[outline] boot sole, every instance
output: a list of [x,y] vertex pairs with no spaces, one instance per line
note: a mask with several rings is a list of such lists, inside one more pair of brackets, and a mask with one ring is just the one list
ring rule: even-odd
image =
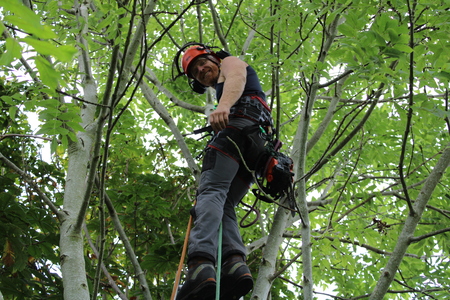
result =
[[238,300],[239,298],[248,294],[253,287],[253,280],[251,275],[244,274],[244,275],[239,278],[235,283],[234,287],[230,290],[225,291],[221,293],[220,300]]
[[210,280],[208,279],[200,284],[197,288],[184,297],[179,300],[214,300],[215,296],[216,288],[216,281],[212,279]]

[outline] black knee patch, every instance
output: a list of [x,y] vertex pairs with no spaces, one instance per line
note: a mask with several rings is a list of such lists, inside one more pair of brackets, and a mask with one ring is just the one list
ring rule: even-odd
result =
[[202,170],[202,172],[212,169],[216,166],[215,165],[217,157],[217,151],[216,151],[212,149],[207,149],[207,150],[203,159]]

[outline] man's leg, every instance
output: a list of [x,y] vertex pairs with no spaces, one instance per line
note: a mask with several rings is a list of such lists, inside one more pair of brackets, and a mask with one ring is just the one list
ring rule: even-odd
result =
[[231,183],[239,168],[239,164],[231,157],[219,151],[213,149],[209,149],[206,154],[197,197],[197,202],[193,210],[194,220],[194,226],[191,232],[190,236],[188,256],[190,258],[201,256],[215,262],[217,253],[218,231],[224,212],[224,208]]
[[250,271],[245,262],[246,250],[241,237],[235,211],[235,208],[246,194],[252,181],[252,177],[250,173],[246,172],[241,172],[241,170],[232,182],[224,208],[224,212],[222,221],[223,227],[223,259],[221,275],[221,299],[227,300],[232,299],[238,299],[248,293],[253,288],[253,279]]
[[219,151],[210,148],[205,155],[200,184],[197,197],[197,202],[192,211],[194,218],[194,226],[190,234],[188,256],[188,276],[182,288],[177,296],[177,300],[200,299],[205,300],[214,299],[215,285],[215,275],[214,264],[216,260],[217,253],[218,233],[219,226],[221,222],[228,191],[232,181],[236,173],[239,168],[239,164],[233,159],[227,155]]

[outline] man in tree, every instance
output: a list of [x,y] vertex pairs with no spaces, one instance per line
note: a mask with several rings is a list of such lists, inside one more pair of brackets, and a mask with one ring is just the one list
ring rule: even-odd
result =
[[250,156],[248,141],[242,132],[244,128],[260,124],[272,124],[270,110],[265,101],[265,96],[256,73],[253,68],[239,58],[226,54],[222,51],[215,53],[207,46],[199,44],[188,48],[182,57],[183,72],[189,77],[194,91],[203,93],[207,87],[214,87],[218,101],[217,108],[209,115],[209,123],[216,134],[208,145],[204,158],[196,205],[191,212],[194,218],[194,225],[189,238],[188,263],[188,277],[177,296],[177,300],[194,299],[214,299],[216,284],[216,273],[214,267],[216,261],[218,245],[218,232],[221,221],[223,230],[222,239],[222,248],[221,299],[238,299],[248,293],[253,288],[253,281],[249,268],[245,263],[246,251],[240,235],[236,214],[234,209],[245,195],[253,181],[252,175],[241,162]]

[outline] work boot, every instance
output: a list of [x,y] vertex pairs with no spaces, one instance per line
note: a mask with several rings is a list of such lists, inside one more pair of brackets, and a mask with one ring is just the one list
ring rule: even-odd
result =
[[188,265],[188,274],[185,282],[180,290],[177,295],[176,300],[214,300],[215,293],[216,289],[216,274],[213,263],[206,259],[199,258],[195,258],[190,261]]
[[221,293],[220,300],[236,300],[245,295],[253,288],[253,279],[250,271],[244,260],[243,256],[239,255],[233,255],[227,259],[224,263],[222,267],[221,274],[221,281],[220,285]]

